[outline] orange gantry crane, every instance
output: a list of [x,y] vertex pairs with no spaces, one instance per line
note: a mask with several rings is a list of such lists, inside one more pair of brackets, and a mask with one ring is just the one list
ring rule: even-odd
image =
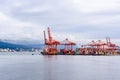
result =
[[110,37],[106,37],[106,50],[110,53],[117,54],[117,53],[119,49],[119,47],[115,44],[110,41]]
[[43,54],[50,55],[56,55],[58,52],[57,46],[60,45],[60,42],[56,40],[53,39],[50,32],[50,28],[48,26],[47,32],[48,30],[48,39],[46,38],[46,34],[44,30],[44,45]]
[[106,43],[108,47],[108,49],[115,50],[116,48],[116,44],[111,43],[110,38],[111,37],[106,37]]
[[116,46],[116,44],[111,43],[110,39],[108,36],[106,39],[106,42],[102,42],[101,40],[96,41],[96,43],[93,39],[93,41],[89,43],[84,45],[84,48],[82,48],[82,52],[81,52],[82,54],[84,50],[84,53],[91,54],[89,53],[100,54],[109,54],[107,53],[111,54],[115,54],[119,48]]
[[96,54],[96,50],[97,52],[99,47],[98,44],[98,43],[93,40],[87,44],[83,45],[83,48],[80,49],[80,54],[88,55],[95,54]]
[[75,44],[76,46],[76,43],[69,41],[67,37],[65,40],[61,42],[61,45],[64,45],[64,49],[61,49],[60,53],[61,52],[64,54],[74,54],[73,47]]
[[[74,52],[73,47],[74,46],[77,44],[73,42],[68,40],[68,38],[67,38],[63,41],[61,43],[58,41],[53,39],[51,35],[50,29],[48,26],[47,30],[48,34],[48,37],[46,37],[46,33],[44,30],[44,46],[42,54],[47,55],[55,55],[60,54],[69,55],[73,55],[74,53],[78,55],[78,54],[85,55],[95,55],[100,54],[101,56],[101,54],[105,55],[109,54],[107,55],[112,54],[112,55],[116,54],[120,54],[119,45],[118,47],[115,43],[114,45],[110,40],[110,37],[106,37],[106,42],[102,42],[101,40],[95,41],[93,40],[89,43],[84,45],[80,48],[76,48],[76,52]],[[64,48],[59,51],[58,46],[59,45],[63,45]]]

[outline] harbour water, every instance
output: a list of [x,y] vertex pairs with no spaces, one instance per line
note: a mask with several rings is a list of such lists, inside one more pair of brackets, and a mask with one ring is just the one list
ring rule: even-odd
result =
[[9,56],[8,53],[1,53],[0,56],[0,80],[120,80],[120,56],[90,56],[70,55],[66,55],[44,56],[39,54],[39,53],[32,55],[34,53],[9,53]]

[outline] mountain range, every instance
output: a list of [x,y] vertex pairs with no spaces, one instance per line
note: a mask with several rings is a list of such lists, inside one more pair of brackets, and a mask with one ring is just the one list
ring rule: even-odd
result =
[[2,41],[0,41],[0,48],[4,48],[15,49],[27,49],[38,48],[36,49],[42,48],[43,44],[23,44],[25,45],[21,44],[16,44]]

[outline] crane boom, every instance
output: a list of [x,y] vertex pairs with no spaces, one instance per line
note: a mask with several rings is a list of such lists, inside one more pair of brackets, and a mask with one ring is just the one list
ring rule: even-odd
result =
[[50,28],[48,26],[48,34],[49,42],[52,43],[52,39],[50,31]]
[[44,30],[43,33],[44,31],[44,42],[46,45],[47,41],[46,34]]

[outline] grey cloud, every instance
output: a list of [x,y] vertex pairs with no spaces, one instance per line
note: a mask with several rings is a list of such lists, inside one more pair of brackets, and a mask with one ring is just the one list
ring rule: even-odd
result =
[[[85,36],[89,38],[100,38],[108,36],[112,36],[114,38],[120,38],[117,34],[119,33],[119,29],[118,31],[117,27],[118,29],[120,25],[119,20],[120,22],[120,16],[119,18],[120,12],[118,11],[120,11],[119,7],[115,9],[110,9],[101,11],[87,12],[82,12],[82,7],[75,7],[79,9],[80,10],[76,10],[74,6],[75,4],[72,3],[72,0],[3,0],[5,1],[0,1],[0,12],[1,12],[9,17],[15,19],[12,21],[16,21],[16,20],[21,23],[25,23],[25,24],[19,26],[23,26],[18,30],[17,29],[18,26],[14,25],[13,25],[15,29],[17,31],[16,35],[13,34],[16,38],[21,39],[26,39],[27,37],[30,39],[34,39],[39,40],[42,36],[43,38],[43,34],[42,30],[46,29],[47,26],[50,26],[54,31],[53,35],[58,32],[60,35],[62,31],[64,33],[66,33],[67,32],[73,34],[71,33],[75,33],[79,34],[81,36]],[[0,23],[1,26],[3,30],[5,30],[4,27],[8,28],[9,24],[4,24]],[[9,37],[12,32],[10,32],[8,31],[8,35]],[[11,22],[11,24],[14,24],[14,22]],[[27,22],[31,24],[26,24]],[[11,29],[11,31],[14,30],[14,29]],[[75,35],[72,36],[76,36],[76,34]],[[3,38],[3,37],[4,36],[0,37]],[[10,22],[9,20],[8,22]],[[6,34],[7,36],[7,33]],[[34,36],[36,37],[33,37]]]

